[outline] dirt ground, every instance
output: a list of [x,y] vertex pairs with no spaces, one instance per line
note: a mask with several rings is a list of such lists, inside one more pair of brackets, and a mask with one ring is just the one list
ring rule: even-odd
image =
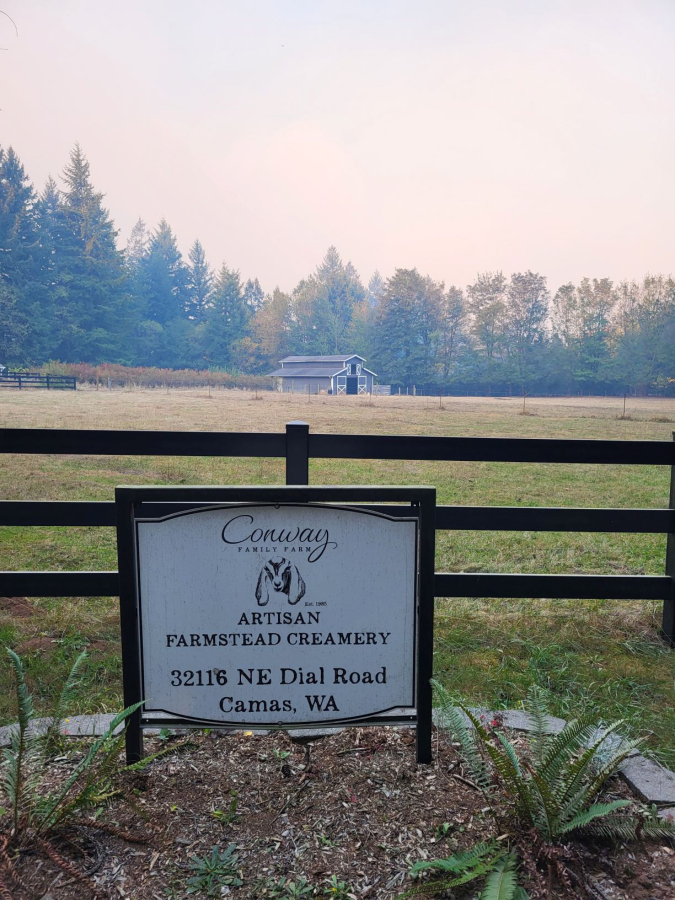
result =
[[[124,776],[123,785],[129,803],[117,797],[97,820],[122,829],[145,842],[134,842],[80,824],[55,843],[64,857],[85,872],[102,897],[135,900],[161,900],[186,897],[190,860],[235,843],[238,856],[236,867],[242,884],[225,891],[235,900],[261,900],[288,895],[273,893],[281,878],[306,880],[314,892],[306,896],[391,900],[415,885],[408,873],[414,861],[442,857],[496,835],[482,797],[465,776],[455,750],[442,735],[435,734],[435,758],[432,766],[415,766],[413,730],[355,727],[305,746],[291,742],[285,734],[262,736],[251,733],[194,735],[189,744],[151,764],[143,773]],[[569,898],[586,895],[604,900],[669,900],[675,896],[675,849],[671,846],[639,846],[581,845],[568,845],[569,867],[577,886],[571,890],[553,882],[550,889],[522,880],[532,897]],[[65,873],[44,855],[26,854],[17,866],[31,892],[16,891],[17,900],[31,896],[54,900],[77,900],[92,896],[92,891]],[[84,748],[56,760],[53,776],[57,781],[65,777]],[[345,893],[339,896],[327,883],[332,875],[345,884]],[[626,787],[616,782],[607,797],[626,796]],[[157,740],[147,741],[150,751],[162,745]],[[474,896],[475,890],[457,897]]]

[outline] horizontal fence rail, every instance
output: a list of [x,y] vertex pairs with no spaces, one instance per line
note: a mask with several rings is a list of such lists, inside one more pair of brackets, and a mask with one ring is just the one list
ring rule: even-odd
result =
[[[499,573],[435,573],[436,597],[663,600],[662,635],[675,647],[675,478],[675,442],[441,437],[386,435],[311,434],[305,422],[288,423],[285,433],[181,432],[45,429],[0,429],[0,453],[153,456],[273,457],[286,458],[286,484],[308,485],[310,458],[359,459],[400,459],[422,461],[476,461],[480,462],[627,465],[666,465],[671,467],[671,490],[669,508],[659,509],[437,506],[436,529],[449,531],[606,532],[668,535],[664,576],[503,574]],[[114,501],[0,501],[0,526],[114,527],[116,523]],[[117,572],[0,572],[0,596],[114,596],[119,593]],[[410,515],[410,507],[368,507],[392,515]],[[163,503],[161,511],[168,513],[180,507]]]
[[[424,461],[462,461],[597,464],[675,465],[675,443],[660,441],[573,440],[551,439],[431,437],[412,435],[358,435],[308,434],[307,439],[308,456],[312,458],[393,459]],[[98,455],[221,456],[286,457],[287,436],[279,433],[227,432],[178,432],[102,430],[33,429],[0,429],[0,453]]]
[[[517,507],[477,507],[441,505],[436,507],[436,530],[564,532],[665,534],[675,531],[675,509],[633,509]],[[116,526],[115,505],[113,501],[0,501],[0,526]],[[377,511],[392,514],[390,506],[370,507]],[[165,504],[167,514],[173,510],[173,505]]]
[[0,376],[0,387],[15,387],[19,389],[26,387],[30,387],[52,389],[70,389],[75,390],[77,385],[77,378],[73,376],[49,375],[42,375],[38,373],[19,373],[9,372]]
[[433,437],[410,435],[349,435],[309,434],[309,456],[316,458],[394,459],[424,461],[468,461],[501,462],[667,465],[675,465],[675,444],[659,441],[569,440],[551,439]]
[[0,453],[37,454],[160,456],[225,456],[282,457],[286,456],[286,439],[284,434],[275,433],[191,432],[126,431],[120,430],[17,429],[1,429],[0,434]]

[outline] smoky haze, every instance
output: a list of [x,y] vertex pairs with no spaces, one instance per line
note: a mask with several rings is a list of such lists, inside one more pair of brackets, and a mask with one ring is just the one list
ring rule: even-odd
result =
[[481,270],[521,271],[527,268],[546,273],[551,287],[586,276],[629,278],[672,269],[675,60],[672,45],[675,6],[669,2],[417,2],[175,2],[171,0],[109,3],[4,0],[3,9],[18,23],[18,38],[9,19],[0,16],[0,144],[14,146],[39,190],[50,172],[56,177],[76,140],[82,145],[124,243],[139,215],[152,226],[164,216],[172,225],[184,253],[197,236],[214,264],[226,260],[270,289],[276,284],[289,291],[334,243],[362,275],[413,266],[446,283],[466,284]]

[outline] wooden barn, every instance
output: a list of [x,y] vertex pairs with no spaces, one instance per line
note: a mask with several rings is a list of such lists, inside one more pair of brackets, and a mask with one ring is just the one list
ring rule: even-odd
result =
[[364,367],[364,358],[354,354],[327,356],[290,356],[280,360],[280,368],[269,374],[275,379],[277,391],[292,392],[342,394],[368,394],[373,392],[373,382],[376,374]]

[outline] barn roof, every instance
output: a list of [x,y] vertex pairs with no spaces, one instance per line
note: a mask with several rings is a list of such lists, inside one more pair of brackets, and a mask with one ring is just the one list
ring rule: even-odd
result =
[[344,366],[338,364],[334,364],[329,366],[300,366],[292,368],[279,369],[268,374],[271,376],[284,377],[288,378],[301,377],[330,377],[344,370]]
[[282,363],[322,363],[326,364],[343,362],[352,358],[365,359],[357,354],[343,354],[341,355],[315,356],[289,356],[279,361]]

